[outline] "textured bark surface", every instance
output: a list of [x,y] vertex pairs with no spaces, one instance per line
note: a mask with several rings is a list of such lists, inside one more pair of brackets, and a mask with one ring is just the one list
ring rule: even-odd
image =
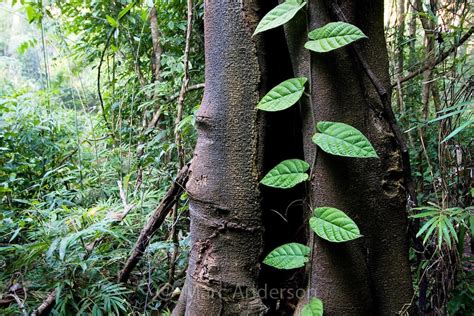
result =
[[[261,186],[263,223],[264,229],[264,245],[261,260],[271,251],[277,247],[290,242],[298,242],[306,245],[306,230],[307,226],[304,219],[304,211],[303,204],[305,192],[305,185],[301,184],[291,189],[279,189]],[[304,159],[301,129],[301,114],[297,106],[293,106],[286,110],[274,112],[258,111],[259,121],[263,128],[259,144],[260,155],[263,159],[262,167],[265,174],[283,160],[296,158]],[[295,306],[298,302],[295,292],[304,286],[306,277],[304,269],[278,270],[263,263],[259,277],[259,290],[264,303],[268,308],[267,315],[292,315]],[[254,36],[259,40],[258,53],[261,69],[261,95],[265,94],[271,89],[282,82],[294,76],[288,49],[283,28],[279,27]],[[272,9],[278,5],[278,0],[259,0],[257,13],[261,19]]]
[[[390,315],[400,311],[411,301],[412,293],[406,235],[407,224],[405,208],[406,202],[400,158],[396,141],[382,113],[380,97],[347,48],[326,54],[310,54],[304,47],[308,31],[335,20],[328,11],[324,0],[311,0],[307,9],[299,13],[285,28],[287,46],[284,42],[282,27],[251,38],[257,22],[278,1],[241,0],[206,0],[205,5],[206,85],[203,103],[197,115],[198,139],[187,189],[190,196],[191,233],[192,245],[186,281],[174,315],[259,315],[267,312],[276,315],[290,315],[298,302],[287,299],[260,299],[257,289],[302,288],[305,280],[301,270],[277,272],[270,267],[259,268],[264,255],[277,246],[290,241],[304,242],[308,214],[302,214],[302,205],[338,207],[343,210],[357,222],[364,237],[350,243],[332,244],[315,238],[311,263],[307,269],[309,294],[324,300],[325,315]],[[375,75],[389,88],[388,63],[383,32],[383,1],[357,1],[342,1],[341,6],[350,22],[360,27],[370,38],[360,44],[363,54]],[[322,120],[345,122],[359,129],[371,140],[381,159],[360,159],[336,157],[319,152],[315,161],[316,147],[311,141],[315,123]],[[302,146],[306,162],[316,162],[306,202],[294,200],[302,196],[302,186],[286,192],[265,188],[259,194],[258,181],[263,173],[284,159],[302,157]],[[257,113],[255,107],[262,95],[275,85],[293,76],[308,76],[311,97],[303,97],[300,106],[279,113],[267,114]],[[301,205],[295,209],[287,209],[294,201]]]
[[[352,242],[341,244],[334,244],[315,238],[310,282],[308,287],[310,295],[320,297],[325,303],[325,315],[391,315],[402,310],[412,299],[412,289],[408,259],[407,228],[405,191],[403,187],[403,175],[395,139],[382,115],[380,98],[347,48],[324,54],[309,54],[301,49],[306,36],[301,26],[304,16],[287,27],[288,40],[294,66],[298,73],[311,78],[311,100],[302,104],[306,161],[313,161],[317,149],[311,140],[316,122],[325,120],[343,122],[358,128],[368,137],[378,152],[380,160],[335,157],[318,150],[314,174],[312,180],[311,199],[313,207],[330,206],[342,209],[357,222],[364,237]],[[361,28],[370,39],[359,43],[366,60],[375,74],[389,89],[388,61],[383,32],[383,1],[339,1],[344,13],[351,23]],[[323,0],[311,0],[309,4],[307,20],[311,30],[334,20]]]
[[257,280],[260,262],[263,229],[258,186],[260,160],[257,149],[257,144],[260,133],[257,123],[257,112],[255,107],[260,98],[259,85],[261,76],[256,43],[251,36],[256,25],[255,1],[207,0],[205,6],[206,85],[203,102],[197,114],[198,139],[187,188],[190,197],[191,237],[191,248],[185,288],[174,314],[199,315],[262,315],[266,309],[257,293]]

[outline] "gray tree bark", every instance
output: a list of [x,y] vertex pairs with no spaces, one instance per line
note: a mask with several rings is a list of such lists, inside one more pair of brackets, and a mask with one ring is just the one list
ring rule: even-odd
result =
[[[394,136],[382,114],[380,97],[347,48],[324,54],[309,53],[302,48],[308,31],[301,27],[303,16],[286,27],[294,66],[299,75],[305,75],[311,78],[311,98],[302,104],[306,162],[316,160],[309,196],[313,207],[330,206],[343,210],[358,224],[364,237],[352,242],[341,244],[333,244],[315,237],[313,248],[313,259],[308,293],[322,299],[325,305],[325,315],[391,315],[404,310],[410,305],[413,293],[408,258],[406,200],[400,154]],[[359,27],[369,38],[359,44],[365,58],[374,73],[389,90],[388,60],[383,29],[383,1],[353,1],[340,1],[340,5],[349,22]],[[320,151],[316,154],[316,148],[310,139],[315,131],[315,123],[321,121],[334,121],[347,123],[362,131],[371,140],[381,160],[344,158],[332,156]],[[335,20],[325,1],[311,0],[306,18],[310,30]]]
[[259,85],[261,75],[256,40],[251,37],[256,24],[255,1],[207,0],[205,18],[206,84],[203,101],[196,118],[198,138],[187,187],[190,199],[191,237],[191,247],[186,283],[174,315],[262,315],[266,309],[257,293],[263,230],[258,183],[260,175],[260,161],[258,149],[259,129],[256,106],[260,98]]

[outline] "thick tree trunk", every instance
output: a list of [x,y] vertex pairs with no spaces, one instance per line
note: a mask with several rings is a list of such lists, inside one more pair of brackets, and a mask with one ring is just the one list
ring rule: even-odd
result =
[[[290,241],[305,241],[300,235],[308,224],[300,213],[294,218],[298,223],[279,224],[272,218],[278,209],[286,209],[290,200],[298,195],[297,190],[286,197],[276,191],[264,190],[263,205],[258,188],[262,168],[267,169],[281,158],[297,158],[301,156],[301,134],[295,129],[301,119],[306,162],[316,162],[307,200],[311,206],[333,206],[345,211],[358,223],[364,238],[344,244],[331,244],[312,237],[312,264],[308,266],[309,277],[308,294],[322,298],[325,305],[325,315],[344,315],[393,314],[404,310],[411,303],[412,291],[408,259],[406,201],[399,148],[383,113],[380,97],[347,48],[326,54],[311,54],[303,47],[309,30],[335,20],[327,8],[324,0],[310,0],[307,9],[299,13],[285,28],[288,44],[274,44],[283,41],[277,30],[251,38],[259,14],[274,6],[263,2],[260,8],[255,0],[209,0],[205,2],[206,84],[204,100],[197,115],[198,141],[187,188],[190,195],[191,234],[192,244],[186,282],[174,315],[257,315],[265,313],[264,301],[275,315],[284,315],[274,301],[262,300],[257,294],[258,286],[278,287],[299,278],[297,274],[273,274],[276,280],[272,280],[272,270],[266,268],[259,273],[262,256],[278,244]],[[376,76],[389,90],[388,61],[383,30],[383,1],[352,1],[343,1],[342,8],[350,22],[360,27],[370,38],[361,44],[363,54]],[[316,147],[311,141],[315,123],[322,120],[345,122],[363,131],[375,146],[380,158],[367,160],[330,156],[321,152],[316,155]],[[311,97],[302,97],[300,118],[297,109],[265,117],[265,125],[279,125],[280,131],[262,125],[261,115],[257,115],[255,107],[264,92],[291,75],[308,77]],[[286,69],[290,59],[293,70],[274,71],[272,67]],[[289,287],[302,287],[302,277]],[[280,237],[274,227],[281,227]],[[291,308],[285,308],[286,316]]]
[[[370,139],[380,156],[380,160],[367,160],[333,157],[320,151],[312,181],[314,206],[334,206],[346,211],[358,224],[364,237],[357,241],[342,245],[336,245],[317,239],[313,248],[317,258],[314,262],[310,289],[325,302],[327,315],[362,314],[392,315],[402,310],[405,304],[410,304],[412,297],[412,289],[408,259],[406,203],[406,193],[403,187],[403,177],[400,153],[397,148],[395,139],[385,119],[379,115],[381,104],[380,99],[370,82],[362,73],[346,49],[334,53],[312,56],[311,71],[313,86],[312,100],[316,122],[325,120],[345,122],[361,130]],[[360,44],[364,56],[375,74],[389,90],[388,61],[383,29],[383,1],[343,1],[342,8],[350,22],[360,27],[369,38]],[[314,28],[330,21],[319,1],[313,1],[314,6],[310,10],[310,23]],[[305,129],[308,146],[315,146],[309,141],[314,129],[313,121],[307,120]],[[311,155],[315,150],[307,150]]]
[[[410,304],[413,295],[408,257],[406,202],[400,154],[394,137],[381,111],[381,101],[370,81],[366,78],[348,48],[325,54],[309,54],[301,48],[307,36],[299,21],[294,21],[286,28],[295,69],[302,75],[309,76],[311,83],[311,99],[303,104],[305,153],[306,161],[314,161],[317,149],[311,139],[317,121],[342,121],[355,127],[368,136],[380,156],[380,160],[368,160],[336,157],[318,151],[310,196],[313,206],[333,206],[345,211],[358,223],[364,238],[344,244],[334,244],[315,238],[310,282],[308,286],[309,295],[321,298],[325,302],[325,315],[342,315],[393,314],[406,308],[405,304]],[[369,39],[359,44],[363,54],[375,74],[389,90],[388,62],[383,29],[383,1],[342,1],[341,7],[349,21],[362,29]],[[324,0],[309,1],[308,18],[311,30],[335,20]]]
[[256,25],[255,1],[209,0],[204,3],[206,7],[205,20],[206,84],[203,102],[197,114],[198,139],[187,188],[190,197],[191,239],[191,250],[189,256],[189,266],[184,290],[174,314],[199,315],[254,315],[263,314],[266,309],[257,292],[257,285],[263,233],[258,182],[260,175],[260,162],[257,145],[260,132],[257,122],[256,105],[260,99],[259,84],[261,76],[256,44],[251,36]]

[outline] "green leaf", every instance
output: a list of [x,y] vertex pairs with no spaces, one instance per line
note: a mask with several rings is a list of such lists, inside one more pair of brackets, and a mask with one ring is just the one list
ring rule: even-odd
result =
[[322,207],[314,209],[314,215],[309,221],[311,229],[320,237],[331,242],[343,242],[352,240],[361,237],[359,229],[353,220],[343,212],[335,208],[327,207]]
[[26,7],[25,8],[27,16],[28,22],[31,23],[35,20],[37,19],[38,15],[37,11],[30,5],[28,4],[24,6]]
[[117,21],[115,19],[108,15],[106,15],[106,18],[109,23],[112,27],[117,28],[119,25]]
[[469,218],[469,224],[471,232],[471,235],[474,235],[474,216],[472,215],[470,215]]
[[285,81],[270,90],[260,101],[257,106],[258,109],[271,112],[280,111],[288,108],[295,104],[301,97],[303,95],[305,88],[304,86],[307,81],[307,78],[293,78]]
[[309,33],[308,36],[311,40],[306,43],[304,47],[310,50],[321,53],[328,52],[340,48],[360,39],[367,37],[360,29],[353,25],[343,22],[331,22],[320,28],[318,28]]
[[304,306],[301,313],[301,316],[322,316],[323,314],[323,302],[319,299],[315,298],[311,298],[309,303]]
[[443,227],[445,226],[443,221],[442,221],[438,223],[438,245],[437,243],[438,248],[441,248],[443,239]]
[[447,141],[455,136],[462,131],[467,127],[474,124],[474,119],[470,119],[459,126],[448,135],[441,143],[443,143]]
[[333,122],[318,122],[317,129],[322,133],[316,133],[313,137],[312,141],[324,151],[330,154],[347,157],[366,158],[377,158],[378,156],[374,148],[368,140],[360,131],[349,125],[343,123]]
[[306,262],[308,262],[308,255],[310,251],[310,248],[304,245],[297,243],[289,243],[283,245],[276,248],[267,255],[263,262],[268,265],[274,267],[278,269],[292,269],[296,268],[303,267]]
[[120,20],[123,16],[129,12],[131,8],[135,5],[135,1],[133,1],[127,5],[124,9],[122,9],[118,15],[118,19]]
[[423,244],[426,244],[427,240],[428,241],[434,230],[437,226],[436,223],[433,223],[430,227],[428,231],[427,231],[423,240]]
[[451,219],[447,219],[446,224],[450,232],[452,237],[454,238],[457,243],[458,241],[458,239],[456,231],[451,221]]
[[306,171],[310,168],[309,164],[302,160],[296,159],[288,159],[290,160],[285,160],[280,163],[275,167],[269,171],[266,175],[261,181],[261,183],[267,186],[276,188],[280,188],[284,189],[291,188],[300,183],[306,181],[309,177]]
[[298,11],[306,5],[306,2],[296,1],[295,0],[291,1],[287,0],[287,1],[277,6],[266,14],[262,19],[258,25],[253,35],[275,28],[284,24],[291,20],[295,16]]
[[60,243],[59,250],[59,257],[61,261],[63,261],[65,257],[66,253],[66,250],[68,246],[70,239],[71,238],[67,237],[63,239],[62,239]]
[[416,235],[416,237],[418,237],[422,235],[437,219],[436,217],[433,217],[424,224],[421,228]]
[[456,115],[468,113],[469,115],[472,110],[471,108],[462,108],[464,109],[453,111],[448,113],[433,119],[427,122],[427,124],[429,124],[445,119],[449,118]]
[[421,218],[435,215],[439,214],[440,211],[438,210],[434,210],[430,211],[424,212],[421,213],[409,216],[411,218]]
[[444,240],[445,240],[447,244],[449,249],[451,249],[452,245],[452,243],[450,233],[447,224],[448,221],[449,223],[449,219],[446,218],[444,221],[440,222],[440,226],[442,230],[442,232],[444,236]]

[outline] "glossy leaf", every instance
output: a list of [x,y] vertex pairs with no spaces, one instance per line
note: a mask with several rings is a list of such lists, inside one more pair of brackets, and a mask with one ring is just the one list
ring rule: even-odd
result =
[[306,5],[306,2],[303,2],[295,0],[287,0],[287,1],[277,6],[266,14],[262,19],[258,25],[253,35],[275,28],[284,24],[291,20],[295,16],[298,11]]
[[362,38],[367,38],[365,34],[357,27],[348,23],[342,22],[333,22],[314,30],[307,35],[311,39],[305,44],[305,48],[309,49],[309,50],[321,53],[328,52],[347,45]]
[[318,122],[317,129],[321,132],[315,134],[313,137],[313,142],[317,145],[324,151],[330,154],[347,157],[366,158],[377,158],[378,156],[375,150],[369,141],[360,131],[349,125],[343,123],[333,122]]
[[311,229],[320,237],[331,242],[343,242],[352,240],[361,237],[359,229],[353,220],[343,212],[335,208],[327,207],[322,207],[314,209],[314,215],[309,221]]
[[311,298],[308,304],[304,305],[303,310],[302,308],[301,316],[322,316],[323,314],[323,302],[319,299],[315,298]]
[[280,111],[288,108],[295,104],[300,99],[304,92],[305,88],[304,86],[307,81],[307,78],[292,78],[281,83],[275,87],[270,90],[261,100],[257,106],[258,109],[271,112]]
[[302,244],[296,243],[289,243],[283,245],[276,248],[267,255],[263,262],[268,265],[274,267],[278,269],[292,269],[296,268],[303,267],[306,262],[308,262],[308,255],[310,251],[310,248]]
[[309,164],[302,160],[296,159],[288,159],[290,160],[285,160],[269,171],[265,177],[261,181],[261,183],[267,186],[276,188],[280,188],[284,189],[291,188],[300,183],[307,180],[309,176],[306,172],[309,168]]

